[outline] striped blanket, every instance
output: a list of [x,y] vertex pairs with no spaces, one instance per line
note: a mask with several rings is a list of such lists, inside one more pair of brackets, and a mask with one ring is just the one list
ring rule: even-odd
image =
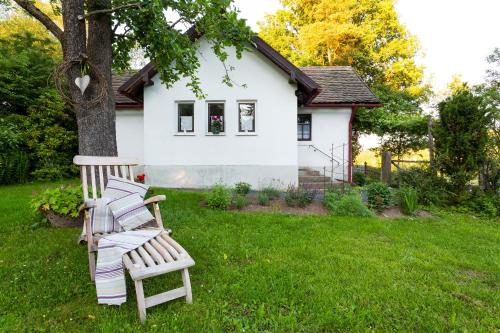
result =
[[95,280],[98,302],[99,304],[118,305],[126,302],[126,286],[122,258],[123,254],[135,249],[161,233],[162,229],[140,229],[142,230],[128,231],[107,236],[100,239],[98,245],[98,253]]

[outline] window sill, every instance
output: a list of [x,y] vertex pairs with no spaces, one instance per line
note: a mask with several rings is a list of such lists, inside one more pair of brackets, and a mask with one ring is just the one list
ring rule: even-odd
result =
[[226,133],[224,132],[222,132],[218,134],[208,133],[204,134],[207,136],[215,136],[213,137],[222,136],[226,136]]
[[235,135],[238,136],[257,136],[258,134],[254,132],[239,132]]
[[188,132],[186,133],[177,133],[173,135],[175,136],[196,136],[196,133],[192,133]]

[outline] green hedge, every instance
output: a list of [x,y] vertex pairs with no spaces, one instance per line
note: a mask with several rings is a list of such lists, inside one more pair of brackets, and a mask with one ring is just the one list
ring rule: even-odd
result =
[[30,172],[30,164],[28,156],[25,152],[13,152],[6,154],[0,154],[0,185],[19,183],[23,183],[28,181]]

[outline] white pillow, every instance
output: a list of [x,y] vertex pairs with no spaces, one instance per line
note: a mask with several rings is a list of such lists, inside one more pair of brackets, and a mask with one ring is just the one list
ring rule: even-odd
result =
[[134,193],[138,193],[143,199],[149,188],[149,186],[140,183],[136,183],[127,179],[113,176],[109,176],[105,191],[101,196],[113,199],[122,197]]
[[115,219],[110,209],[109,205],[110,199],[102,197],[104,198],[94,199],[88,200],[88,202],[95,203],[95,207],[89,210],[90,216],[91,225],[93,234],[98,233],[105,233],[118,232],[123,231],[120,225]]
[[150,221],[155,220],[153,216],[145,206],[142,197],[137,193],[132,193],[117,199],[110,201],[109,206],[115,219],[121,226],[126,231],[134,229]]

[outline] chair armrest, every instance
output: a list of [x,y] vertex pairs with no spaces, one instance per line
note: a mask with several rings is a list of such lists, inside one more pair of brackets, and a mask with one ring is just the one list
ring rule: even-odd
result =
[[97,206],[97,205],[95,201],[90,200],[85,202],[78,208],[79,212],[81,212],[87,209],[94,208]]
[[165,201],[166,200],[166,196],[164,195],[157,195],[155,196],[154,196],[145,200],[144,203],[144,205],[147,205],[153,203],[157,203],[161,201]]

